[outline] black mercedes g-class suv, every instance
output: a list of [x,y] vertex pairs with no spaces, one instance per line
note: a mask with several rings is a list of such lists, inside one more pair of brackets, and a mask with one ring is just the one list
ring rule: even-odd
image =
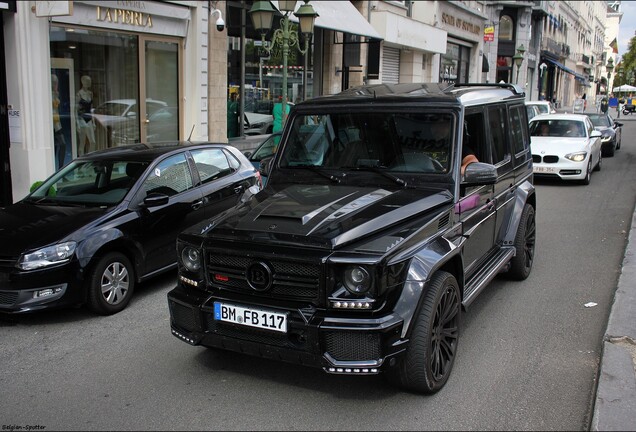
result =
[[[261,167],[269,177],[267,187],[233,209],[181,233],[177,241],[179,269],[178,284],[168,295],[172,334],[186,342],[321,368],[327,373],[365,375],[385,372],[393,383],[424,394],[438,391],[448,380],[457,352],[461,310],[469,305],[497,274],[505,272],[511,279],[525,279],[531,271],[535,246],[535,194],[527,117],[522,90],[510,84],[423,84],[369,85],[299,103],[290,112],[276,155]],[[462,170],[461,161],[470,152],[479,159]]]

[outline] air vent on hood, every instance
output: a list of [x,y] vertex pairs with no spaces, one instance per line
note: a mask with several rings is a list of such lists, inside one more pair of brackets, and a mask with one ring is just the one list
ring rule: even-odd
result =
[[445,215],[441,216],[438,222],[438,230],[440,229],[444,229],[448,227],[450,220],[450,213],[446,213]]

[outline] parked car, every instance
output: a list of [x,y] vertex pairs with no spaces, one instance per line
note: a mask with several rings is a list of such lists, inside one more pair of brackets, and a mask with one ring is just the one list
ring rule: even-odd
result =
[[[117,99],[108,101],[94,108],[92,112],[92,117],[96,120],[98,124],[108,128],[114,128],[119,126],[128,120],[137,118],[139,111],[136,99]],[[146,99],[146,112],[149,116],[159,109],[167,106],[167,102],[151,99]]]
[[526,104],[526,107],[528,120],[530,120],[541,113],[537,105],[530,105]]
[[254,135],[271,134],[273,129],[273,115],[269,114],[262,114],[250,112],[245,112],[244,131],[244,135]]
[[[215,218],[186,230],[178,236],[179,275],[176,287],[168,293],[172,334],[184,342],[317,367],[330,374],[365,376],[385,373],[394,384],[423,393],[435,393],[447,383],[457,355],[461,310],[470,305],[499,272],[515,280],[529,277],[535,253],[535,190],[533,183],[529,129],[522,88],[509,84],[468,84],[414,83],[369,85],[350,89],[336,95],[314,98],[296,105],[286,123],[277,153],[260,167],[269,176],[268,183],[254,198]],[[461,168],[470,153],[480,159]],[[439,129],[448,133],[433,135]]]
[[556,110],[551,102],[544,100],[542,101],[526,101],[526,105],[530,106],[534,106],[538,109],[540,114],[555,114]]
[[590,181],[593,169],[600,170],[602,165],[601,142],[601,132],[595,129],[589,117],[582,114],[543,114],[533,118],[530,122],[530,131],[532,138],[533,171],[535,176],[558,178],[565,180],[578,180],[587,185]]
[[602,155],[610,157],[614,156],[616,150],[620,149],[622,138],[622,128],[623,124],[614,120],[608,113],[599,113],[597,114],[587,114],[596,130],[600,131],[602,135],[601,139],[602,143]]
[[114,148],[95,152],[79,157],[51,176],[21,201],[0,210],[0,242],[3,246],[0,259],[0,312],[21,313],[56,307],[85,304],[98,314],[111,314],[121,311],[129,302],[137,283],[176,266],[175,240],[178,232],[196,223],[216,215],[236,205],[244,195],[256,192],[260,187],[260,175],[238,149],[222,144],[169,143],[160,145],[138,145]]
[[[151,143],[156,142],[171,141],[173,142],[178,140],[179,128],[179,112],[177,107],[170,107],[166,106],[158,109],[148,116],[148,120],[145,124],[146,130],[146,141]],[[139,123],[136,119],[129,119],[120,126],[112,131],[113,141],[117,145],[126,145],[140,142]]]
[[[261,162],[262,160],[271,158],[276,154],[281,137],[281,132],[277,132],[270,135],[252,152],[244,152],[245,155],[256,169],[260,169]],[[264,187],[267,181],[267,177],[261,173],[263,184]]]

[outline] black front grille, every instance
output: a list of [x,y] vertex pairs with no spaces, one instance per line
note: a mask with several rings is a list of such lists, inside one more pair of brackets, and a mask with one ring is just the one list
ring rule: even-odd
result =
[[559,161],[559,157],[554,155],[543,156],[543,162],[546,163],[556,163]]
[[0,305],[5,306],[12,306],[17,301],[18,297],[18,292],[4,291],[0,291]]
[[197,323],[198,323],[197,316],[198,312],[194,309],[187,307],[175,302],[171,301],[169,303],[172,319],[175,325],[187,331],[192,331],[196,330],[198,326]]
[[[219,251],[210,251],[207,255],[207,270],[210,282],[214,287],[244,291],[256,295],[262,295],[272,298],[319,302],[321,268],[319,263],[286,259],[255,256],[238,256]],[[248,283],[246,275],[248,267],[256,262],[265,262],[272,272],[272,283],[270,288],[264,292],[255,291]]]
[[9,269],[14,269],[18,259],[17,257],[1,256],[0,257],[0,268]]
[[540,162],[547,163],[556,163],[559,161],[559,157],[555,155],[542,156],[538,155],[533,155],[533,162],[536,163],[542,163]]
[[326,332],[323,337],[326,350],[335,360],[344,361],[353,361],[376,360],[381,358],[380,337],[378,333],[357,332],[349,331],[335,331],[333,332]]

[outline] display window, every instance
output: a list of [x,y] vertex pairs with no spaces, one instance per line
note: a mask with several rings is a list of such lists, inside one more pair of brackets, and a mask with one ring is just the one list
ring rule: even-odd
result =
[[180,138],[180,93],[179,76],[181,57],[180,39],[93,29],[52,26],[50,30],[51,84],[53,99],[52,113],[54,121],[55,165],[57,170],[73,158],[96,150],[142,142],[176,141]]

